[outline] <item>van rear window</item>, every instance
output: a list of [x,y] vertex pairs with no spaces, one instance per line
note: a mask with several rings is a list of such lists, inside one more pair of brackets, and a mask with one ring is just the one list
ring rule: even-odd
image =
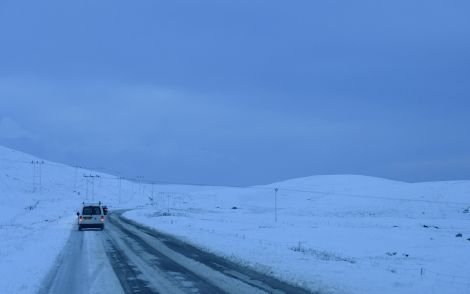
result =
[[101,210],[99,206],[87,206],[83,208],[83,215],[101,215]]

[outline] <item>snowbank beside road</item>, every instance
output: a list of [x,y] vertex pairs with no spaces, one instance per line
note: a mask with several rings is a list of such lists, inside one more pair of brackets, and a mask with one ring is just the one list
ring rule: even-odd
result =
[[[0,289],[5,293],[35,293],[39,289],[41,281],[53,265],[55,259],[65,243],[72,227],[73,219],[73,207],[71,201],[66,201],[73,195],[59,183],[66,179],[62,173],[51,174],[41,160],[25,154],[4,148],[0,148],[0,268]],[[40,167],[45,177],[40,179]],[[58,166],[60,170],[67,169],[63,166]]]

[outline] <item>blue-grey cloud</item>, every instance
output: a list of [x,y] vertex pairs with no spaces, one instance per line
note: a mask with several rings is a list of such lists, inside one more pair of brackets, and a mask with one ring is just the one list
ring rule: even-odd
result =
[[10,120],[31,136],[4,137],[0,143],[61,161],[90,166],[107,166],[129,176],[143,174],[148,178],[198,182],[254,184],[292,177],[323,173],[361,173],[413,181],[470,177],[468,165],[426,164],[430,162],[467,162],[470,141],[464,135],[469,124],[468,116],[470,85],[470,21],[467,15],[470,5],[465,1],[355,1],[314,2],[310,1],[140,1],[136,3],[106,0],[73,2],[55,1],[0,1],[0,116]]

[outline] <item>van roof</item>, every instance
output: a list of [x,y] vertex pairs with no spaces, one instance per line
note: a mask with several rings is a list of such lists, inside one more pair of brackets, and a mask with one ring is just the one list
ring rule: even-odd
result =
[[85,206],[101,206],[101,202],[95,203],[97,202],[89,203],[82,202],[82,205]]

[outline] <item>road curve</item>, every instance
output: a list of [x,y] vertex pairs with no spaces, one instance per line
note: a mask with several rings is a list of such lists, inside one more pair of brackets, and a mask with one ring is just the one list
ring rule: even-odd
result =
[[296,287],[242,266],[215,255],[208,253],[175,238],[145,227],[121,217],[121,212],[109,214],[104,231],[73,231],[60,257],[57,265],[50,273],[44,282],[39,293],[78,293],[222,293],[312,293],[304,289]]

